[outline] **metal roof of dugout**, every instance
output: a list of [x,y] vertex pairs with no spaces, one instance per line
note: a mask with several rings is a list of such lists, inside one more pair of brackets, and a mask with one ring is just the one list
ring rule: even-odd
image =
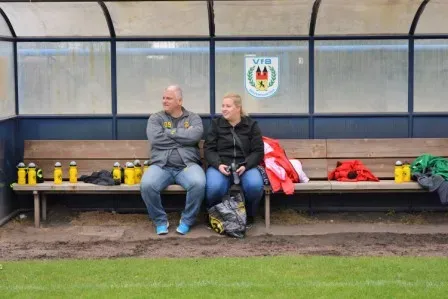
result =
[[218,40],[270,40],[307,39],[312,37],[316,39],[403,38],[416,35],[421,37],[442,38],[448,36],[448,20],[444,17],[448,11],[448,5],[439,0],[399,0],[391,2],[386,0],[363,0],[359,1],[339,0],[288,0],[278,1],[244,0],[135,1],[63,1],[45,0],[35,1],[18,0],[0,2],[0,35],[2,40],[32,41],[37,40],[136,40],[207,40],[212,38]]

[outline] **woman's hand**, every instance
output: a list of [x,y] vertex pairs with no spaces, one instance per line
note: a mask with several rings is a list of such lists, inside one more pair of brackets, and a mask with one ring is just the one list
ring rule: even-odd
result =
[[243,176],[242,175],[245,171],[246,170],[245,166],[240,166],[242,167],[239,167],[236,171],[239,176]]
[[229,174],[231,173],[227,171],[228,166],[224,164],[220,164],[218,170],[223,174],[227,176],[231,175]]

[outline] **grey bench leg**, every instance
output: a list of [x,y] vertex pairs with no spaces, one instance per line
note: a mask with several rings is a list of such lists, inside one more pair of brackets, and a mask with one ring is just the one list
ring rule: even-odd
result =
[[42,218],[45,222],[47,219],[47,201],[46,194],[44,193],[41,194],[42,208]]
[[39,195],[38,191],[33,191],[34,199],[34,217],[35,227],[38,228],[40,227],[40,204]]
[[265,225],[266,229],[269,229],[270,227],[270,191],[266,191],[265,194]]

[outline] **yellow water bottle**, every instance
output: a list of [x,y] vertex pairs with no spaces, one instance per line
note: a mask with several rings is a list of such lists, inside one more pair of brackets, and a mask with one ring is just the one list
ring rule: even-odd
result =
[[396,161],[395,165],[394,174],[394,179],[395,183],[402,183],[403,181],[403,169],[402,162],[400,161]]
[[136,184],[140,184],[142,176],[142,169],[141,164],[139,160],[135,160],[134,162],[135,176],[135,182]]
[[130,162],[126,162],[125,164],[124,171],[124,184],[128,184],[128,175],[129,171],[128,170],[128,166]]
[[75,161],[71,161],[70,163],[69,174],[69,182],[72,183],[77,183],[78,170],[77,169],[77,163]]
[[118,162],[114,163],[113,174],[112,172],[114,183],[115,181],[115,185],[120,185],[121,183],[121,171],[120,164],[121,163]]
[[405,163],[403,165],[403,182],[410,182],[411,180],[411,170],[409,162],[405,161]]
[[28,184],[31,185],[35,185],[37,184],[36,175],[36,165],[33,163],[29,163],[28,168]]
[[135,183],[135,171],[133,163],[129,162],[128,162],[126,166],[125,173],[125,184],[130,185],[134,185]]
[[20,162],[17,167],[18,169],[18,185],[26,185],[26,165],[22,162]]
[[149,167],[149,160],[145,160],[147,161],[144,161],[143,174]]
[[62,184],[62,166],[60,162],[56,162],[55,164],[54,173],[54,184]]

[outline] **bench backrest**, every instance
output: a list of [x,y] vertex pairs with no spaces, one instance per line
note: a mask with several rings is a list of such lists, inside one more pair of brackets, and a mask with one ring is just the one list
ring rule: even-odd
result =
[[113,168],[113,164],[118,161],[123,166],[125,162],[139,159],[142,163],[147,159],[149,154],[147,141],[134,140],[130,141],[124,140],[26,140],[24,146],[24,159],[25,163],[33,162],[43,169],[45,179],[53,179],[54,164],[58,161],[62,163],[63,175],[64,179],[68,178],[69,163],[73,160],[77,162],[79,175],[89,175],[94,171],[103,169],[110,170]]
[[[142,140],[26,140],[24,146],[24,163],[34,162],[43,170],[45,179],[53,179],[54,164],[58,161],[62,163],[64,180],[68,178],[68,173],[69,163],[73,160],[77,162],[79,175],[89,175],[94,171],[104,169],[108,170],[112,169],[114,163],[118,161],[123,166],[125,162],[139,159],[142,163],[149,158],[150,147],[148,141]],[[326,151],[325,140],[280,140],[281,145],[283,146],[289,158],[297,158],[302,161],[304,169],[310,178],[315,179],[325,179],[327,170],[325,161]],[[203,148],[203,141],[200,142],[201,156],[205,166]]]
[[[313,180],[326,180],[328,172],[335,168],[337,161],[360,159],[379,179],[393,179],[395,160],[412,162],[415,158],[424,153],[428,153],[438,156],[448,157],[448,138],[419,138],[405,139],[326,139],[287,139],[279,140],[287,155],[291,159],[296,158],[300,160],[307,175]],[[119,161],[122,166],[125,162],[139,159],[142,163],[149,158],[150,147],[148,141],[142,140],[26,140],[25,144],[24,159],[25,163],[33,162],[43,169],[45,178],[52,179],[55,162],[60,161],[63,166],[64,179],[68,179],[68,165],[73,159],[77,162],[79,175],[89,175],[94,171],[103,169],[111,170],[115,161]],[[203,158],[203,141],[200,144],[202,160]]]
[[279,141],[281,145],[285,150],[286,154],[289,159],[299,159],[302,165],[304,171],[310,179],[315,180],[325,180],[327,177],[327,169],[326,154],[327,156],[326,140],[310,139],[284,139]]

